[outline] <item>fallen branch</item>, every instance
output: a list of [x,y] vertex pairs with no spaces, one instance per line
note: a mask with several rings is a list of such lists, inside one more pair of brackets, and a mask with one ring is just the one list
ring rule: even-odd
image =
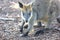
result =
[[16,19],[14,18],[8,18],[0,17],[0,20],[9,21],[14,21]]

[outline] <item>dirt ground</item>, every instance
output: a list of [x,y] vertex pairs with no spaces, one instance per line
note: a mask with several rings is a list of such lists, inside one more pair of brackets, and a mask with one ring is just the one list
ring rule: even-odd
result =
[[[54,23],[53,21],[51,25],[52,29],[44,29],[44,32],[40,33],[36,36],[32,35],[30,35],[26,37],[22,37],[18,36],[20,35],[20,30],[19,32],[20,28],[19,30],[20,19],[21,21],[20,16],[20,11],[19,10],[10,8],[10,4],[11,6],[13,2],[17,2],[17,0],[16,1],[14,0],[0,0],[0,17],[6,18],[7,16],[7,18],[11,17],[17,19],[15,21],[1,20],[0,21],[0,40],[60,40],[60,27],[57,25],[59,25],[54,19]],[[36,31],[39,31],[41,29],[39,28],[35,28]]]

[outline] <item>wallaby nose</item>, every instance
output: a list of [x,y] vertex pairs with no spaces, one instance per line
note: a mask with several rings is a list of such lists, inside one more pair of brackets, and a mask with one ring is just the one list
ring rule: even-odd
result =
[[28,20],[25,21],[28,22]]

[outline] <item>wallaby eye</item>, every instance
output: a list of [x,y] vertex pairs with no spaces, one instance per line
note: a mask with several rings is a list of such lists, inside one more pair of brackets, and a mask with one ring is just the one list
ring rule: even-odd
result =
[[23,8],[23,4],[19,2],[17,3],[19,3],[19,7]]

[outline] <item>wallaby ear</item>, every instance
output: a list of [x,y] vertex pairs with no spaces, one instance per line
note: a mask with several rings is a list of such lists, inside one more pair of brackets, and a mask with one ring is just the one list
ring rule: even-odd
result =
[[23,8],[23,4],[19,2],[17,3],[19,3],[19,7]]

